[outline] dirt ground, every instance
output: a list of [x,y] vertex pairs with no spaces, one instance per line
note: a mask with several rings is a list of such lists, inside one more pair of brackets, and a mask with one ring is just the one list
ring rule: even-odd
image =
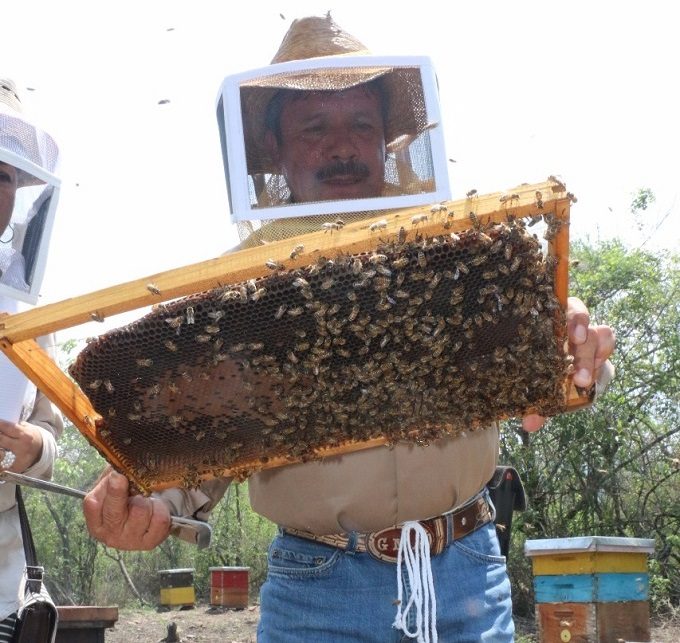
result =
[[[236,610],[212,608],[206,605],[197,605],[194,609],[159,612],[149,609],[120,609],[119,620],[114,628],[106,631],[105,639],[106,643],[159,643],[165,640],[170,622],[176,624],[180,643],[256,643],[256,633],[259,616],[259,607],[254,605],[242,610]],[[653,623],[651,640],[655,643],[678,643],[680,639],[680,620]],[[535,625],[531,619],[516,619],[516,625],[519,640],[525,642],[538,641],[535,632]]]

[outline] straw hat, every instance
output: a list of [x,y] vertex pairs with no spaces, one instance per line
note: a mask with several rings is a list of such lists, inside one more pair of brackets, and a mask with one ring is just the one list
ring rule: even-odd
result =
[[[29,123],[19,115],[23,114],[23,107],[15,83],[11,79],[0,78],[0,147],[16,153],[30,161],[39,164],[41,156],[37,143],[34,126]],[[43,184],[44,182],[36,177],[18,168],[17,175],[18,187]]]
[[[386,102],[385,137],[387,145],[405,135],[416,135],[425,129],[427,119],[419,68],[369,67],[337,68],[307,72],[303,71],[259,77],[243,83],[241,89],[242,110],[248,170],[250,174],[266,173],[275,174],[279,172],[279,168],[271,157],[264,143],[266,128],[266,111],[271,100],[280,89],[316,91],[342,91],[381,77]],[[332,19],[329,12],[325,17],[308,17],[293,21],[271,64],[331,56],[370,56],[369,50],[357,39],[340,28]]]

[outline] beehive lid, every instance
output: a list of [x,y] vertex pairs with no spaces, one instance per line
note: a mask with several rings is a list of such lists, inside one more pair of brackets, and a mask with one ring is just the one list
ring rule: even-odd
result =
[[527,540],[524,547],[525,555],[530,557],[537,556],[578,552],[590,552],[653,553],[655,548],[655,539],[597,536],[581,537]]

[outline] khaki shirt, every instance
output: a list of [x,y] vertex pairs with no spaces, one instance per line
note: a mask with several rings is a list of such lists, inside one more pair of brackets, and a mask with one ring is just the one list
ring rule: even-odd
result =
[[[408,444],[399,444],[393,447],[382,446],[306,463],[290,465],[253,474],[249,479],[250,504],[257,513],[282,526],[298,528],[320,534],[332,534],[350,531],[366,532],[379,530],[409,520],[424,519],[439,515],[464,503],[482,489],[493,475],[498,455],[498,427],[494,426],[435,442],[426,447]],[[171,489],[155,494],[167,503],[173,514],[206,519],[226,490],[230,480],[223,479],[206,482],[197,490]],[[176,532],[182,538],[193,540],[188,533]]]

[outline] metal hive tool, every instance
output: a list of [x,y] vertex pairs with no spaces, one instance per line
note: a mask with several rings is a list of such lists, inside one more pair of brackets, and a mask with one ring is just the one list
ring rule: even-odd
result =
[[[486,427],[492,420],[534,412],[549,416],[586,404],[591,391],[578,391],[571,382],[565,323],[569,206],[573,198],[560,182],[551,179],[543,184],[519,186],[511,196],[497,193],[429,207],[381,213],[357,223],[327,222],[321,230],[159,275],[44,308],[39,315],[20,314],[0,320],[0,348],[46,392],[108,461],[144,492],[176,485],[195,486],[202,480],[226,474],[243,479],[256,470],[404,440],[424,445],[439,437]],[[80,387],[65,384],[27,336],[141,306],[154,300],[166,300],[136,322],[101,335],[85,347],[69,371]],[[533,224],[539,219],[547,224],[541,233]]]

